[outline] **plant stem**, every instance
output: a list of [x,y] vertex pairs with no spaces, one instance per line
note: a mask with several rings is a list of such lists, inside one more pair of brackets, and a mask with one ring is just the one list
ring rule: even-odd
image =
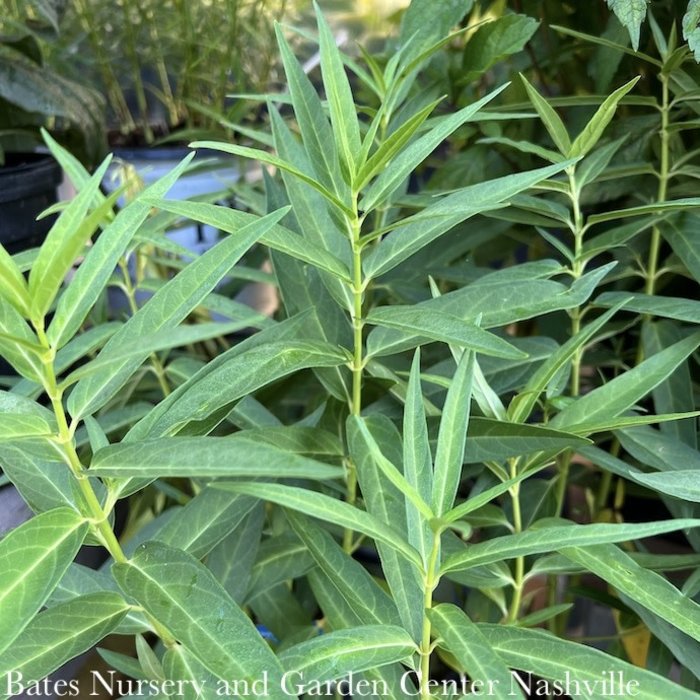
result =
[[[660,167],[657,201],[662,202],[666,200],[669,180],[670,164],[669,137],[670,106],[669,101],[669,82],[667,76],[661,73],[660,78],[662,85],[661,125],[660,136],[661,140]],[[645,293],[652,296],[655,292],[655,287],[657,278],[661,240],[661,235],[659,227],[655,226],[652,231],[652,235],[646,276]]]
[[[580,205],[580,195],[574,169],[568,170],[569,184],[569,196],[571,200],[573,212],[574,258],[571,271],[574,280],[581,278],[585,271],[585,262],[582,257],[585,227]],[[556,499],[557,505],[556,517],[560,517],[563,511],[573,453],[569,450],[564,453],[560,462],[560,471],[558,479]],[[582,357],[582,349],[578,348],[572,358],[571,379],[570,389],[572,397],[577,397],[580,392],[580,376]],[[571,323],[571,337],[575,336],[581,331],[582,308],[576,307],[570,311]]]
[[430,700],[431,696],[430,685],[430,660],[432,649],[431,644],[432,626],[428,614],[433,604],[433,593],[439,582],[440,577],[438,568],[440,555],[441,534],[438,530],[433,537],[433,543],[424,578],[424,593],[422,638],[420,648],[420,669],[419,684],[421,700]]
[[[524,584],[525,568],[525,561],[524,557],[518,557],[515,561],[513,596],[507,618],[507,622],[511,624],[515,623],[518,619],[522,602]],[[521,533],[523,528],[522,515],[520,500],[520,483],[513,486],[510,490],[510,494],[512,499],[513,515],[513,530],[514,534]],[[510,472],[509,476],[512,479],[517,477],[517,471],[518,459],[511,458],[509,461]]]
[[[353,261],[353,282],[352,286],[353,306],[351,311],[353,331],[353,353],[352,372],[351,415],[360,417],[362,405],[362,377],[364,360],[363,355],[363,286],[362,263],[362,248],[360,239],[361,223],[357,213],[357,197],[355,195],[353,205],[356,214],[349,222]],[[350,504],[355,504],[357,497],[357,475],[355,465],[349,460],[346,484],[346,501]],[[346,528],[343,539],[343,547],[346,552],[351,553],[353,549],[353,531]]]
[[[49,396],[58,427],[58,441],[61,446],[61,453],[75,480],[83,499],[81,512],[90,522],[94,533],[116,563],[124,564],[129,562],[108,520],[110,511],[103,508],[85,471],[75,448],[73,437],[74,432],[69,425],[62,399],[62,392],[57,383],[54,364],[55,352],[49,343],[42,324],[36,324],[35,328],[40,342],[47,351],[48,358],[43,358],[44,378],[44,388]],[[171,647],[177,642],[172,636],[156,619],[145,613],[153,629],[166,645]]]

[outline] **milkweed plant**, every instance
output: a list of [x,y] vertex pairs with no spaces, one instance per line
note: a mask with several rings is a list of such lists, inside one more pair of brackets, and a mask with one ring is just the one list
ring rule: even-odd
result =
[[[194,143],[263,165],[263,180],[231,208],[204,201],[166,199],[168,190],[192,165],[192,156],[122,206],[100,189],[110,158],[91,175],[46,133],[46,143],[77,188],[39,249],[11,256],[0,247],[0,353],[17,374],[0,394],[0,459],[7,488],[16,488],[34,514],[0,541],[0,697],[46,693],[52,671],[95,646],[110,670],[61,682],[64,696],[104,692],[131,697],[352,697],[356,698],[529,697],[700,699],[700,530],[696,407],[700,261],[696,150],[685,149],[697,124],[697,69],[690,48],[649,15],[650,40],[642,48],[564,28],[557,36],[573,52],[602,51],[614,65],[604,94],[556,94],[543,88],[546,71],[525,49],[539,22],[507,8],[449,33],[478,2],[441,10],[416,0],[404,16],[400,37],[387,54],[345,55],[316,7],[320,75],[312,81],[290,47],[288,27],[276,27],[286,90],[264,96],[268,127],[245,128],[236,143]],[[228,278],[273,284],[281,305],[272,318],[227,297],[219,285]],[[220,229],[220,241],[198,257],[189,257],[164,233],[182,218]],[[584,623],[592,608],[606,612],[610,629],[600,637]],[[107,559],[97,570],[74,561],[85,546]],[[609,3],[625,23],[639,2]],[[108,290],[127,299],[118,312],[108,313]],[[266,272],[249,264],[254,251],[265,251]],[[630,64],[644,69],[617,80]]]

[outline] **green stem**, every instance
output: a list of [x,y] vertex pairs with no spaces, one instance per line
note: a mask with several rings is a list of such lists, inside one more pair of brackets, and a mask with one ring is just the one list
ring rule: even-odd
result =
[[433,543],[426,570],[424,580],[423,623],[420,650],[420,668],[419,687],[421,700],[430,700],[431,696],[430,681],[430,659],[432,651],[431,641],[432,627],[428,613],[433,607],[433,593],[439,582],[440,577],[438,568],[440,555],[440,545],[441,541],[440,532],[434,532]]
[[[515,623],[518,619],[522,602],[525,573],[525,561],[524,557],[518,557],[515,561],[513,596],[507,618],[507,622],[511,624]],[[513,530],[514,534],[522,533],[523,525],[520,498],[520,485],[519,483],[511,488],[510,493],[512,499],[513,515]],[[517,477],[517,459],[509,459],[510,472],[509,477],[512,479]]]
[[[124,564],[129,562],[108,520],[110,511],[103,508],[81,462],[76,450],[73,438],[74,432],[69,425],[62,399],[62,394],[57,382],[54,364],[55,353],[48,340],[42,324],[36,324],[35,328],[41,344],[47,351],[47,357],[43,358],[44,380],[44,387],[51,402],[58,429],[57,440],[61,447],[61,453],[79,489],[83,500],[81,512],[90,522],[93,532],[116,563]],[[168,647],[175,646],[176,641],[168,631],[155,619],[146,613],[152,628]]]
[[[582,256],[585,225],[580,205],[580,195],[574,169],[570,169],[568,173],[569,181],[569,196],[571,200],[573,212],[574,258],[571,272],[574,280],[580,279],[584,274],[586,265]],[[569,450],[562,455],[557,486],[556,501],[557,505],[556,516],[560,517],[563,511],[573,452]],[[572,397],[577,397],[580,392],[580,377],[582,357],[582,349],[577,349],[572,359],[571,380],[570,389]],[[571,336],[573,337],[580,332],[583,313],[581,307],[576,307],[570,311],[571,323]]]
[[[353,262],[353,282],[351,287],[353,300],[351,314],[352,318],[353,334],[352,386],[350,411],[352,416],[360,416],[362,407],[362,378],[364,362],[363,353],[363,296],[362,249],[360,237],[361,227],[361,221],[357,213],[357,195],[353,201],[354,216],[348,223],[352,248]],[[355,504],[357,497],[357,475],[355,466],[350,459],[348,465],[346,484],[346,501],[350,504]],[[343,540],[344,551],[350,553],[354,550],[353,541],[354,532],[350,529],[345,529]]]
[[[660,77],[662,85],[661,128],[660,132],[661,144],[661,158],[657,201],[662,202],[666,200],[669,180],[670,165],[669,132],[670,111],[669,96],[669,78],[662,73]],[[653,230],[646,275],[645,293],[652,296],[655,292],[655,287],[657,279],[661,241],[661,235],[659,227],[655,226]]]

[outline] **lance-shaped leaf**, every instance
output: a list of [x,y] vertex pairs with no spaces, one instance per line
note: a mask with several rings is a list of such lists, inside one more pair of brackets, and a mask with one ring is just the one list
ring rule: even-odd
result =
[[9,696],[6,691],[10,677],[19,674],[25,679],[39,680],[51,673],[68,661],[91,648],[116,628],[130,608],[121,596],[115,593],[101,592],[83,596],[51,608],[39,614],[23,631],[8,650],[0,656],[0,699],[4,700]]
[[250,495],[312,516],[325,521],[359,532],[384,543],[398,551],[408,560],[420,567],[421,563],[417,552],[403,540],[402,536],[390,526],[381,522],[369,514],[347,503],[320,493],[296,487],[270,483],[240,482],[242,483],[223,482],[214,484],[214,488]]
[[[462,188],[428,207],[420,213],[401,222],[401,226],[388,236],[368,254],[364,261],[363,268],[367,277],[376,277],[389,271],[437,238],[468,218],[482,212],[505,206],[509,198],[560,172],[570,165],[571,160],[523,173],[514,174]],[[375,185],[381,181],[381,177],[376,180]]]
[[[258,220],[223,240],[189,265],[155,294],[107,343],[100,354],[101,359],[119,353],[123,343],[154,332],[176,327],[192,310],[198,306],[250,247],[285,214],[287,210],[281,210]],[[68,407],[74,419],[93,413],[105,404],[123,385],[149,354],[147,350],[140,356],[116,362],[110,372],[87,377],[78,383],[69,397]]]
[[[252,347],[242,352],[236,347],[209,363],[156,407],[145,419],[142,427],[152,436],[170,434],[184,430],[188,425],[203,421],[225,409],[237,400],[280,378],[309,367],[334,367],[345,363],[348,359],[346,354],[338,348],[326,343],[306,342],[290,339],[285,342],[274,342]],[[215,425],[225,418],[228,410],[213,424]],[[282,331],[274,327],[275,336]]]
[[178,692],[178,697],[182,700],[213,700],[222,697],[216,693],[218,685],[215,677],[184,647],[179,644],[166,651],[163,657],[162,665],[164,674],[167,679],[177,682],[185,681],[182,686],[182,693]]
[[348,626],[352,623],[371,625],[400,625],[401,620],[395,604],[385,590],[378,584],[365,567],[346,553],[335,541],[332,536],[312,520],[294,511],[287,511],[287,518],[300,539],[306,546],[319,568],[317,575],[327,583],[329,604],[333,604],[336,609],[347,611],[347,617],[341,626]]
[[416,167],[430,155],[440,143],[462,125],[471,119],[487,104],[508,86],[504,85],[498,88],[481,99],[446,118],[396,156],[389,166],[375,181],[361,200],[359,206],[361,210],[368,212],[384,202],[391,196]]
[[443,514],[452,508],[461,479],[464,457],[467,429],[469,421],[474,371],[474,353],[465,350],[460,360],[448,391],[441,419],[435,457],[432,505],[437,517]]
[[527,357],[526,353],[519,350],[505,340],[473,324],[454,316],[436,311],[429,313],[406,306],[387,306],[374,308],[365,319],[367,323],[408,332],[429,339],[452,344],[488,355],[510,359],[522,359]]
[[[271,248],[331,273],[338,278],[349,282],[351,278],[347,266],[333,255],[299,235],[280,225],[276,225],[260,237],[260,242]],[[176,213],[191,220],[201,222],[222,231],[234,234],[244,226],[257,220],[257,216],[227,207],[200,202],[149,199],[153,205],[170,212]]]
[[[407,514],[409,510],[417,513],[419,528],[428,536],[430,548],[434,539],[429,524],[432,519],[432,510],[394,465],[400,464],[401,453],[400,448],[401,438],[395,426],[386,416],[376,415],[365,418],[349,417],[347,423],[347,438],[349,453],[356,470],[366,509],[381,522],[390,523],[410,544],[414,544],[407,523]],[[416,641],[420,640],[422,632],[423,587],[421,577],[416,568],[393,548],[378,541],[377,547],[390,591],[396,603],[404,627]],[[428,557],[418,548],[425,563]]]
[[[517,688],[537,690],[537,678],[529,678],[526,674],[557,681],[564,692],[569,688],[575,693],[574,679],[582,685],[585,681],[591,690],[586,695],[593,700],[603,700],[610,697],[610,690],[625,693],[627,688],[641,700],[699,700],[699,695],[659,675],[618,659],[609,654],[576,642],[567,641],[541,630],[529,630],[509,625],[479,624],[479,629],[498,656],[511,668],[526,672],[514,678],[509,688]],[[622,687],[610,682],[603,687],[603,680],[608,678],[623,678]]]
[[357,167],[356,159],[361,149],[360,133],[355,104],[340,52],[333,35],[317,3],[314,4],[319,35],[320,58],[323,83],[329,107],[333,135],[335,139],[337,149],[341,157],[341,162],[352,181]]
[[330,479],[342,477],[343,470],[246,437],[239,434],[227,437],[171,437],[109,446],[96,452],[90,467],[90,474],[102,477],[127,477],[150,478],[173,477],[200,477],[221,478],[248,477]]
[[23,438],[36,437],[49,437],[52,433],[51,428],[46,420],[42,417],[31,415],[13,414],[9,413],[2,416],[2,423],[0,423],[0,442],[4,442],[11,441]]
[[598,421],[607,422],[626,411],[668,377],[697,347],[700,342],[700,333],[696,333],[647,359],[632,369],[616,377],[600,387],[593,390],[566,407],[549,422],[552,427],[570,430],[578,424],[593,424]]
[[567,156],[573,158],[584,156],[594,148],[612,119],[620,101],[636,84],[640,80],[638,76],[613,92],[603,103],[573,143]]
[[151,542],[142,546],[128,563],[113,565],[114,575],[121,588],[136,600],[212,673],[220,679],[229,681],[234,678],[256,680],[267,674],[270,680],[270,697],[277,700],[286,697],[280,686],[282,667],[251,621],[229,596],[207,568],[189,554],[157,542]]
[[337,148],[330,147],[334,140],[333,131],[325,115],[322,103],[311,81],[294,55],[278,24],[275,28],[278,43],[295,115],[309,159],[319,180],[343,201],[347,200],[348,188],[341,174]]
[[464,458],[465,462],[474,463],[489,461],[501,461],[507,458],[530,454],[535,452],[563,450],[568,447],[582,447],[591,442],[576,434],[528,424],[516,424],[484,418],[472,418],[467,434],[467,441]]
[[630,474],[630,478],[656,491],[684,500],[694,502],[700,502],[700,480],[698,471],[692,470],[682,470],[678,471],[647,474],[645,473],[636,473]]
[[627,303],[629,299],[623,298],[619,303],[588,325],[554,352],[530,377],[525,386],[513,399],[508,409],[509,418],[515,422],[523,422],[529,417],[540,395],[547,387],[561,369],[567,365],[576,354],[582,352],[586,345],[601,328],[611,319],[613,315]]
[[0,607],[3,612],[0,618],[0,653],[9,647],[43,605],[72,561],[87,534],[88,524],[76,511],[68,508],[58,508],[37,516],[15,529],[0,542]]
[[14,261],[1,244],[0,247],[0,297],[2,297],[8,302],[21,314],[25,317],[29,316],[30,301],[27,282]]
[[49,309],[65,277],[88,240],[105,216],[106,210],[99,207],[90,215],[86,216],[111,160],[111,156],[108,156],[86,185],[69,204],[53,225],[42,245],[29,275],[30,313],[33,320],[40,321]]
[[[427,503],[431,501],[433,488],[433,476],[432,459],[420,378],[420,348],[414,355],[406,395],[403,419],[403,466],[406,479]],[[412,503],[406,502],[407,528],[410,542],[420,553],[426,563],[432,547],[433,536],[431,529],[421,516],[419,511]]]
[[571,142],[567,129],[559,116],[553,108],[537,91],[522,74],[520,76],[532,103],[539,115],[552,140],[556,146],[563,155],[567,155],[571,148]]
[[[700,640],[700,606],[680,591],[659,574],[645,569],[619,548],[601,545],[582,549],[571,543],[572,547],[563,544],[559,548],[562,554],[600,577],[621,592],[696,640]],[[697,521],[691,521],[686,527],[698,527]]]
[[61,348],[69,341],[80,327],[102,292],[116,266],[136,232],[149,214],[151,207],[142,201],[145,196],[162,198],[188,166],[195,154],[191,154],[169,173],[146,189],[137,199],[121,210],[112,222],[107,226],[87,253],[67,289],[61,294],[53,317],[47,332],[47,337],[52,347]]
[[488,695],[503,700],[509,697],[524,697],[519,689],[511,689],[511,674],[509,669],[493,650],[480,630],[461,609],[451,604],[442,604],[429,611],[429,618],[435,628],[436,636],[440,639],[439,646],[454,656],[459,664],[460,670],[469,675],[474,688],[487,687],[496,691]]
[[682,519],[650,523],[618,524],[562,525],[543,526],[520,533],[499,537],[480,543],[467,546],[464,552],[451,555],[442,566],[444,572],[461,570],[511,558],[541,553],[548,553],[568,546],[575,547],[587,547],[602,544],[631,541],[655,535],[700,526],[700,520]]
[[378,625],[335,631],[295,645],[283,651],[278,658],[289,675],[290,680],[303,678],[322,683],[340,679],[351,673],[357,673],[408,659],[416,650],[416,645],[410,637],[402,628],[388,625]]
[[9,302],[0,297],[0,355],[8,362],[24,377],[40,385],[43,374],[43,369],[39,356],[43,350],[35,333],[30,329],[25,320]]

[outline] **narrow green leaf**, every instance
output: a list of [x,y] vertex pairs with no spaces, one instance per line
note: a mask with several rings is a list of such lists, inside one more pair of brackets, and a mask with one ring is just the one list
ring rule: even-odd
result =
[[59,298],[55,312],[47,332],[47,337],[52,347],[61,348],[72,338],[83,322],[99,297],[134,235],[150,212],[150,207],[141,200],[147,196],[162,198],[188,166],[195,154],[191,154],[169,173],[146,189],[137,199],[121,210],[114,220],[101,234],[87,253],[68,287]]
[[420,163],[443,141],[463,124],[473,118],[483,106],[487,104],[508,86],[504,85],[495,90],[476,102],[451,115],[405,149],[392,161],[390,165],[375,181],[360,201],[359,206],[366,214],[387,200],[391,195]]
[[470,414],[475,358],[473,352],[465,351],[460,360],[448,391],[441,419],[435,457],[434,478],[432,500],[433,509],[438,517],[452,509],[461,479],[467,430]]
[[522,359],[528,356],[503,339],[473,324],[441,312],[424,313],[410,306],[396,306],[375,307],[366,318],[366,322],[415,334],[429,339],[449,343],[488,355],[510,359]]
[[[174,517],[168,517],[153,535],[154,539],[187,552],[199,560],[205,556],[225,538],[238,527],[255,506],[255,500],[244,496],[232,496],[216,489],[205,487],[181,509],[177,510]],[[147,533],[142,529],[139,534],[143,537]]]
[[379,521],[369,514],[349,504],[319,493],[296,487],[269,483],[242,482],[238,483],[224,483],[218,482],[213,487],[236,493],[242,493],[283,506],[361,533],[386,544],[402,554],[405,558],[420,567],[421,563],[416,550],[406,543],[393,528]]
[[487,691],[488,696],[503,700],[509,697],[524,697],[519,689],[511,687],[512,681],[510,670],[494,651],[480,630],[461,609],[451,604],[441,604],[430,610],[428,614],[439,639],[439,646],[454,656],[462,672],[466,673],[470,679],[469,689],[475,694],[480,694],[481,689]]
[[[346,265],[333,255],[299,235],[280,225],[275,225],[260,238],[260,242],[273,249],[326,271],[347,282],[351,282],[350,273]],[[176,213],[188,219],[201,222],[231,234],[236,234],[242,227],[255,221],[257,217],[248,213],[222,206],[199,202],[168,200],[148,200],[151,204],[164,210]]]
[[641,216],[649,214],[665,214],[677,211],[683,211],[700,207],[700,198],[696,197],[686,198],[637,206],[619,210],[613,210],[598,214],[594,214],[588,217],[587,224],[589,226],[608,221],[615,221],[619,219],[631,217]]
[[[513,626],[489,624],[479,624],[479,629],[498,656],[511,668],[526,672],[513,678],[509,689],[521,688],[545,695],[551,691],[565,693],[577,691],[574,681],[579,682],[589,700],[604,700],[611,697],[609,691],[633,695],[641,700],[699,700],[699,695],[657,674],[620,660],[607,653],[580,643],[559,639],[550,633],[540,630],[528,630]],[[622,687],[604,681],[611,678],[622,678]],[[542,683],[537,677],[550,679],[552,683]]]
[[570,153],[571,147],[570,137],[563,122],[551,105],[545,100],[521,73],[520,76],[532,103],[539,115],[552,140],[561,153],[566,156]]
[[37,416],[7,413],[3,413],[0,428],[0,442],[12,441],[23,438],[38,437],[48,437],[52,435],[53,431],[47,422],[41,417]]
[[463,73],[460,77],[460,83],[464,84],[472,81],[486,73],[491,67],[511,55],[521,51],[537,30],[539,22],[533,18],[522,14],[506,14],[478,27],[470,37],[466,45],[463,56],[462,67]]
[[577,334],[560,347],[531,375],[523,389],[512,400],[508,408],[508,417],[515,422],[524,422],[530,415],[540,395],[554,378],[571,360],[577,353],[581,352],[586,345],[603,326],[611,319],[613,315],[627,304],[629,298],[622,298],[615,306],[585,327]]
[[0,652],[8,649],[45,602],[72,561],[87,534],[88,524],[76,511],[66,508],[59,508],[36,516],[14,530],[0,542],[0,607],[4,613],[0,616]]
[[[581,549],[573,543],[559,547],[562,554],[597,575],[621,592],[696,640],[700,640],[700,606],[684,595],[674,586],[657,573],[645,570],[623,551],[615,547],[601,545]],[[682,527],[697,527],[697,521],[676,521]]]
[[40,344],[36,335],[29,327],[17,310],[4,298],[0,298],[0,353],[4,359],[12,365],[18,373],[27,379],[40,384],[44,370],[39,355]]
[[[316,566],[314,559],[305,543],[291,532],[286,532],[279,536],[266,539],[259,549],[259,554],[253,566],[246,591],[250,592],[249,599],[254,598],[261,593],[275,587],[280,584],[303,576]],[[240,561],[231,562],[231,566],[238,570]],[[261,512],[264,512],[264,505],[259,503]]]
[[215,676],[209,673],[205,666],[183,646],[177,645],[166,650],[162,663],[165,678],[175,682],[184,682],[178,689],[177,697],[182,700],[214,700],[222,696],[217,694],[218,684]]
[[699,526],[700,521],[680,519],[650,523],[619,524],[561,525],[542,526],[518,534],[502,536],[477,544],[467,545],[464,552],[449,556],[443,566],[443,572],[456,571],[483,565],[505,559],[560,550],[564,547],[585,547],[583,557],[589,547],[600,544],[631,541],[659,534]]
[[122,597],[115,593],[101,592],[82,596],[39,613],[0,658],[0,698],[4,700],[9,697],[8,688],[12,677],[16,678],[18,673],[25,681],[42,679],[68,661],[91,648],[116,628],[130,608]]
[[341,175],[340,166],[337,149],[329,147],[334,141],[333,131],[325,115],[322,103],[312,83],[297,60],[285,38],[280,26],[276,24],[276,34],[282,60],[296,118],[308,156],[321,183],[336,194],[343,201],[347,200],[348,188]]
[[420,513],[428,521],[432,519],[434,515],[430,507],[393,463],[388,460],[383,453],[361,417],[349,416],[347,424],[348,440],[355,444],[357,450],[363,449],[371,458],[374,464]]
[[[374,449],[368,449],[367,443],[355,426],[352,419],[348,419],[347,436],[348,450],[355,467],[366,510],[380,522],[389,523],[409,544],[413,544],[417,534],[422,533],[432,548],[433,534],[430,525],[430,510],[425,504],[419,505],[422,499],[414,494],[413,499],[407,498],[401,487],[406,481],[394,465],[401,465],[401,437],[396,427],[385,415],[371,415],[362,420]],[[421,576],[415,567],[393,548],[381,542],[376,542],[377,548],[390,592],[396,604],[404,627],[417,643],[422,638],[422,610],[424,591]],[[408,512],[415,512],[418,528],[417,533],[411,533],[408,524]],[[385,468],[395,473],[387,475],[377,463],[377,458]],[[428,555],[419,549],[425,563]]]
[[208,477],[212,478],[259,477],[330,479],[342,477],[342,468],[332,466],[291,453],[268,444],[257,442],[240,434],[227,437],[170,437],[110,446],[98,451],[93,458],[90,468],[90,475],[119,478],[124,477],[154,478],[169,477]]
[[356,190],[360,191],[368,184],[370,180],[381,172],[402,150],[441,101],[442,98],[430,103],[408,119],[398,128],[389,135],[362,167],[357,176]]
[[350,181],[354,179],[357,165],[356,158],[361,149],[360,134],[355,105],[351,89],[335,39],[317,3],[314,2],[319,38],[321,70],[336,146],[349,175]]
[[574,141],[568,154],[569,158],[574,158],[586,155],[594,148],[614,116],[619,102],[636,84],[640,80],[638,76],[613,92],[602,104],[588,123]]
[[[408,384],[403,417],[403,466],[406,479],[413,486],[424,501],[430,502],[432,498],[433,482],[432,458],[420,379],[420,348],[414,355]],[[407,529],[410,543],[421,553],[423,560],[427,562],[432,545],[432,533],[423,521],[418,510],[407,502]]]
[[605,292],[595,299],[595,304],[604,307],[609,307],[618,303],[625,296],[628,300],[624,306],[627,310],[642,314],[648,314],[696,324],[700,322],[700,301],[679,297],[655,296],[637,293],[630,294],[621,292]]
[[[287,518],[300,539],[306,546],[318,566],[316,577],[323,580],[329,593],[327,597],[329,603],[334,602],[338,609],[347,610],[348,618],[343,626],[351,624],[380,625],[401,625],[401,620],[395,604],[385,590],[380,586],[363,565],[348,555],[335,541],[332,536],[312,520],[294,511],[287,511]],[[314,585],[314,576],[309,575],[310,580]]]
[[128,563],[113,565],[114,575],[121,588],[136,600],[177,638],[209,671],[222,680],[242,679],[257,680],[267,674],[270,680],[270,697],[279,700],[286,697],[280,686],[282,667],[251,621],[231,599],[209,571],[191,555],[157,542],[151,542],[142,546]]
[[329,202],[333,204],[346,214],[351,214],[350,209],[322,184],[297,168],[292,164],[276,156],[261,150],[227,143],[208,141],[198,141],[190,144],[190,148],[198,148],[210,150],[215,150],[268,164],[286,172],[314,188]]
[[700,283],[700,230],[697,216],[688,213],[681,223],[670,221],[665,222],[661,229],[663,235],[696,281]]
[[197,343],[210,339],[223,337],[249,327],[249,320],[244,320],[227,323],[214,322],[180,326],[142,337],[137,340],[124,342],[115,350],[106,357],[99,357],[86,363],[75,370],[61,382],[61,387],[65,388],[89,376],[111,369],[114,364],[137,356],[143,357],[144,353],[148,353],[165,350]]
[[[561,163],[522,173],[514,174],[462,188],[438,201],[418,214],[402,221],[401,226],[386,238],[367,255],[362,265],[367,277],[376,277],[389,271],[447,231],[470,217],[488,210],[505,206],[509,198],[533,186],[568,167],[572,162],[566,161]],[[382,180],[381,176],[375,182],[375,186]],[[409,152],[410,147],[403,155]],[[421,139],[414,146],[420,143]]]
[[[232,405],[235,401],[280,378],[309,367],[333,367],[344,364],[348,359],[347,355],[338,348],[325,343],[301,342],[290,337],[287,341],[265,343],[259,346],[236,346],[221,355],[200,370],[162,402],[145,418],[131,438],[158,437],[184,431],[190,424],[194,426]],[[273,327],[271,336],[279,338],[282,328]],[[214,425],[222,421],[229,411],[227,409]],[[259,333],[256,340],[262,337]]]
[[678,471],[654,473],[649,474],[643,473],[636,473],[629,475],[632,479],[656,491],[684,500],[694,502],[700,502],[700,481],[698,471],[692,470],[682,470]]
[[291,685],[286,686],[288,693],[295,696],[296,680],[303,683],[302,679],[320,683],[341,679],[350,673],[358,673],[408,659],[416,650],[416,646],[408,634],[400,627],[385,625],[378,625],[335,631],[295,645],[283,651],[279,658],[287,673]]
[[578,424],[592,424],[598,422],[608,422],[629,409],[674,371],[676,367],[688,357],[697,347],[700,342],[700,333],[696,333],[645,360],[634,368],[616,377],[600,387],[596,388],[566,407],[549,422],[552,427],[571,431]]
[[27,283],[13,259],[7,252],[4,247],[0,243],[0,295],[16,309],[21,314],[25,317],[29,317],[30,300]]
[[85,186],[63,211],[51,229],[42,245],[37,258],[29,274],[30,314],[35,321],[41,321],[50,307],[63,281],[85,244],[104,217],[105,211],[98,207],[95,211],[96,216],[86,216],[111,160],[109,155]]
[[[119,353],[124,341],[132,342],[138,338],[175,327],[184,320],[191,311],[196,308],[235,264],[259,238],[285,214],[287,210],[280,210],[241,229],[238,233],[223,240],[187,266],[184,270],[157,291],[155,295],[111,337],[100,353],[99,358],[105,359]],[[68,407],[74,419],[93,413],[104,405],[122,386],[147,357],[149,353],[145,351],[141,356],[115,362],[109,374],[91,375],[80,381],[73,390],[68,401]]]
[[508,491],[517,484],[533,475],[534,470],[523,473],[514,478],[490,488],[468,499],[441,516],[440,520],[444,523],[452,523],[462,519],[466,516],[488,504],[494,499]]

